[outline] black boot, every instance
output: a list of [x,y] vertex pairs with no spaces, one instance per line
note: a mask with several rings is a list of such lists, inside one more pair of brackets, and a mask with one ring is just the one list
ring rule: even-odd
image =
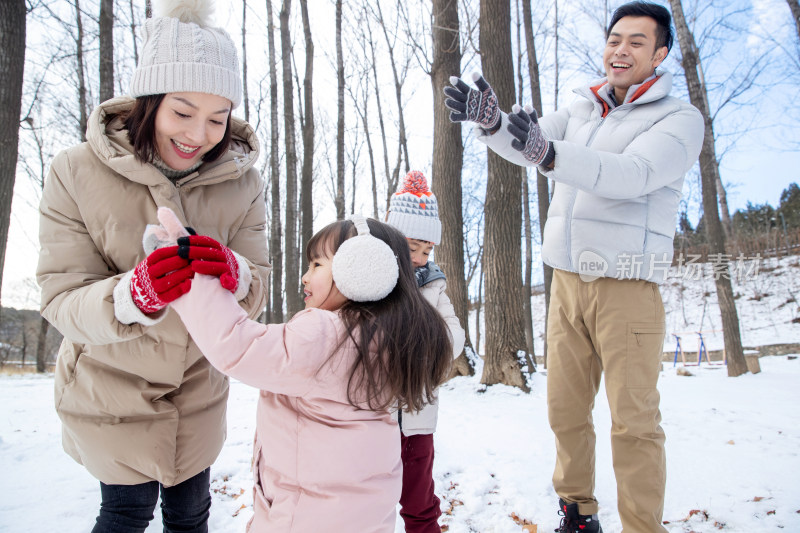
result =
[[602,529],[600,526],[597,515],[582,515],[578,514],[578,503],[567,504],[563,499],[559,499],[559,514],[563,517],[559,528],[554,531],[557,533],[602,533]]

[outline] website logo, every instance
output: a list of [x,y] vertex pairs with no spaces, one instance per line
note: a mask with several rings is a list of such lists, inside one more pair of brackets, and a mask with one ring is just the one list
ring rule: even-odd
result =
[[608,261],[599,254],[591,250],[585,250],[580,253],[578,260],[578,273],[581,280],[585,282],[591,282],[603,276],[607,273],[609,266]]

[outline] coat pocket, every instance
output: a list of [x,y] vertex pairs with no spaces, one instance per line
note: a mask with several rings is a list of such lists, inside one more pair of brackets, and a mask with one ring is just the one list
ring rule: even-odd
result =
[[262,448],[257,435],[254,441],[254,450],[252,462],[252,466],[254,483],[253,490],[254,506],[254,510],[259,508],[265,512],[271,508],[273,500],[273,496],[265,488],[265,477],[263,471],[263,463]]
[[663,323],[628,323],[626,363],[627,369],[627,388],[655,388],[660,371],[665,333],[665,327]]
[[78,365],[79,361],[84,355],[83,346],[78,344],[69,342],[64,340],[61,345],[56,363],[56,371],[54,387],[55,391],[55,402],[56,410],[59,410],[67,389],[74,385],[78,370]]

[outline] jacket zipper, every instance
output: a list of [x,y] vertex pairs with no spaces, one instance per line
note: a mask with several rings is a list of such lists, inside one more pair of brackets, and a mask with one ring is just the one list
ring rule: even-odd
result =
[[610,109],[606,116],[600,118],[601,119],[592,132],[586,144],[586,147],[590,147],[597,133],[602,126],[605,121],[608,117],[612,113],[626,104],[621,105]]
[[[567,232],[567,257],[570,269],[574,269],[576,267],[573,263],[572,250],[571,252],[572,213],[577,195],[578,191],[579,190],[575,189],[571,199],[569,211],[570,215],[567,219],[569,224],[569,228]],[[602,117],[591,133],[589,138],[586,143],[585,147],[590,147],[597,133],[609,115],[621,106],[618,106],[609,110],[605,117]]]
[[590,147],[598,131],[603,124],[605,120],[607,117],[613,111],[609,111],[609,112],[606,116],[606,117],[602,117],[600,121],[594,129],[591,134],[586,144],[586,147]]
[[[586,147],[589,147],[592,143],[597,133],[609,115],[622,107],[630,104],[624,103],[612,108],[610,108],[607,114],[603,118],[602,116],[600,121],[594,129],[591,134],[586,144]],[[587,95],[582,95],[585,97]]]

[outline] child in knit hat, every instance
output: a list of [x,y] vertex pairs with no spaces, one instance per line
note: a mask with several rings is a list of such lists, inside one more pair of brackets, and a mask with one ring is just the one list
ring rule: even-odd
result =
[[[441,223],[438,216],[438,205],[436,197],[430,191],[425,177],[420,171],[411,171],[406,176],[399,190],[392,195],[386,221],[404,234],[407,239],[418,285],[423,295],[437,310],[447,324],[452,343],[453,357],[457,357],[464,348],[465,334],[446,292],[445,276],[441,269],[429,258],[435,245],[439,244],[441,239]],[[434,454],[433,433],[437,427],[438,403],[434,401],[419,411],[399,410],[398,415],[401,431],[401,456],[403,464],[403,483],[400,501],[401,507],[400,513],[404,520],[407,533],[422,533],[439,532],[438,518],[441,514],[439,498],[435,494],[432,473]]]

